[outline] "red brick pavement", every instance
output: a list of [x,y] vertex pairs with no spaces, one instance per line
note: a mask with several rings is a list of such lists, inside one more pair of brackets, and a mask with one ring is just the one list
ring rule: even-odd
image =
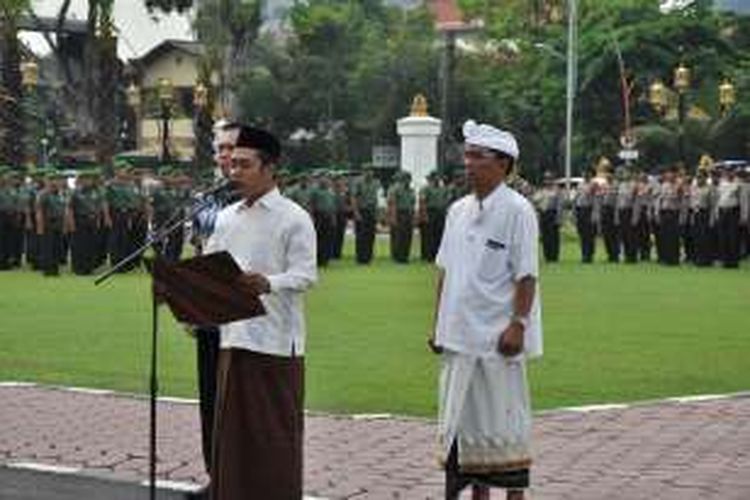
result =
[[[734,397],[684,402],[662,402],[588,411],[563,410],[541,413],[535,420],[536,463],[532,473],[533,486],[530,497],[537,499],[695,499],[750,500],[750,395],[738,395]],[[80,468],[82,472],[142,482],[147,476],[148,401],[144,398],[108,393],[94,394],[47,387],[0,384],[0,463],[26,461]],[[333,499],[413,499],[442,498],[442,475],[434,464],[434,424],[426,420],[397,418],[365,419],[310,414],[306,418],[305,489],[308,495]],[[199,448],[199,429],[196,405],[189,403],[159,402],[159,452],[158,473],[161,479],[199,483],[205,480]]]

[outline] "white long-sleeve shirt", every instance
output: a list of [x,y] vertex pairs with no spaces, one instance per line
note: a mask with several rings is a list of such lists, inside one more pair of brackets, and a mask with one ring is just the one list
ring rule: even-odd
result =
[[273,189],[250,206],[243,201],[228,206],[218,214],[214,231],[207,243],[206,252],[228,251],[244,272],[255,272],[265,275],[269,280],[271,292],[260,297],[266,309],[267,315],[221,325],[221,349],[238,348],[279,356],[296,356],[304,354],[305,344],[304,292],[317,281],[316,236],[313,224],[307,212],[294,202],[280,194],[278,189]]

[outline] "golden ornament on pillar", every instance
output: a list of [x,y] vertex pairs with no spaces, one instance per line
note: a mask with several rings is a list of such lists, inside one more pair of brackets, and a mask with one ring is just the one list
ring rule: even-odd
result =
[[31,60],[26,60],[20,64],[20,69],[22,76],[22,85],[25,87],[34,87],[38,84],[39,76],[39,69],[38,65],[35,61]]
[[428,106],[426,98],[423,94],[418,94],[414,97],[411,109],[410,116],[415,117],[424,117],[428,116]]

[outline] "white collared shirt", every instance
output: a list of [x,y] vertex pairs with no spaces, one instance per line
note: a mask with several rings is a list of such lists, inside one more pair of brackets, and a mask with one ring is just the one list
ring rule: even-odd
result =
[[288,356],[304,354],[305,342],[305,326],[303,293],[317,281],[316,248],[316,236],[313,224],[307,212],[294,202],[281,195],[277,189],[273,189],[250,206],[243,201],[228,206],[218,214],[215,229],[207,244],[207,252],[228,251],[245,273],[250,271],[264,274],[270,282],[271,292],[260,297],[266,309],[267,315],[226,324],[221,326],[221,348],[240,348],[273,355]]
[[[436,263],[445,272],[436,328],[436,344],[453,351],[481,356],[499,355],[496,349],[500,334],[509,324],[512,317],[516,282],[525,277],[538,278],[538,222],[533,206],[522,196],[502,183],[481,202],[472,194],[461,198],[450,207]],[[528,325],[524,333],[524,351],[529,358],[542,355],[542,334],[539,289],[537,285]]]

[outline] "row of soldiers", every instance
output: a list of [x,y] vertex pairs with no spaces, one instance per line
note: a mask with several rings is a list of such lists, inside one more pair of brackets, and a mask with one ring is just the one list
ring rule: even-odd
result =
[[[67,175],[55,170],[37,169],[30,173],[28,183],[25,174],[9,169],[0,174],[0,269],[8,269],[20,266],[25,258],[30,267],[47,275],[58,275],[60,266],[70,261],[73,272],[80,275],[89,275],[108,261],[112,266],[129,255],[145,241],[149,230],[161,226],[190,198],[190,178],[165,169],[155,176],[121,165],[112,179],[105,182],[97,169],[79,171],[73,187],[69,186]],[[181,254],[184,237],[181,227],[159,249],[168,259],[177,260]],[[140,264],[139,259],[133,259],[122,271],[132,270]]]
[[[615,175],[603,173],[595,178],[590,171],[575,191],[572,204],[576,227],[580,242],[582,263],[591,263],[594,257],[596,236],[601,235],[609,262],[619,262],[622,254],[625,262],[649,261],[654,246],[658,262],[668,265],[679,265],[683,260],[699,266],[708,266],[719,260],[724,267],[738,267],[740,259],[750,252],[750,232],[748,223],[750,212],[750,176],[744,168],[728,168],[703,162],[694,177],[674,166],[664,168],[657,179],[641,172],[637,174],[621,167]],[[539,211],[544,255],[548,262],[558,261],[560,248],[560,229],[565,203],[563,189],[549,176],[545,176],[544,186],[532,196]]]
[[[318,236],[318,264],[325,267],[331,259],[340,259],[348,221],[352,220],[354,224],[356,261],[362,265],[372,261],[375,237],[379,223],[387,225],[390,233],[390,256],[397,263],[408,263],[411,253],[414,226],[419,228],[421,237],[420,256],[425,261],[434,261],[442,235],[446,212],[450,203],[467,192],[464,177],[459,175],[445,183],[435,171],[428,175],[428,183],[417,194],[411,185],[411,175],[406,171],[395,172],[385,198],[387,204],[382,211],[379,203],[381,186],[370,169],[358,177],[323,173],[312,176],[304,174],[294,178],[282,178],[280,184],[284,193],[308,211],[312,216]],[[380,212],[385,216],[381,221]]]

